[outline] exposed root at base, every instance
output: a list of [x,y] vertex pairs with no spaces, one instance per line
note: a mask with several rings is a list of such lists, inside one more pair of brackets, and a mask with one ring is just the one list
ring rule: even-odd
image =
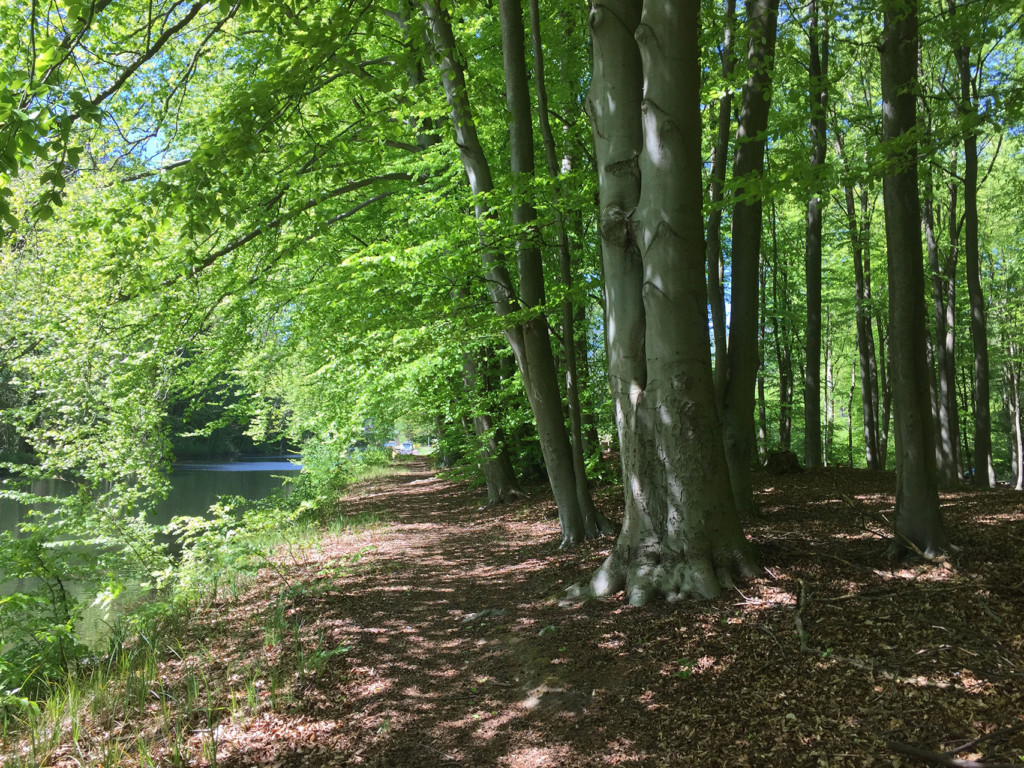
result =
[[759,576],[762,571],[751,550],[732,552],[713,561],[709,558],[695,558],[688,560],[661,557],[659,547],[647,547],[630,551],[625,548],[616,548],[598,569],[587,584],[578,584],[568,589],[563,599],[570,602],[612,595],[624,590],[628,603],[637,606],[644,605],[659,595],[671,602],[687,599],[712,599],[734,586],[735,582]]

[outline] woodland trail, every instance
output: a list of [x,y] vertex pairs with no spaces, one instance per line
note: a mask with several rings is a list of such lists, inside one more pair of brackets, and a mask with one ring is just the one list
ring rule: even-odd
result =
[[[943,497],[947,519],[957,540],[971,543],[958,563],[887,565],[878,520],[891,502],[892,475],[831,470],[757,479],[764,518],[747,526],[768,567],[764,577],[717,601],[629,608],[618,597],[562,607],[552,598],[596,568],[612,543],[608,538],[562,553],[550,496],[541,491],[503,508],[480,508],[480,492],[435,476],[423,461],[402,463],[402,472],[355,487],[338,504],[343,517],[378,515],[385,524],[372,530],[330,537],[320,546],[292,556],[241,601],[226,601],[196,615],[191,628],[197,650],[166,662],[168,680],[193,667],[232,686],[244,668],[260,674],[258,706],[222,719],[217,729],[217,768],[248,766],[374,766],[378,768],[439,768],[443,766],[870,766],[925,765],[903,748],[937,752],[982,736],[982,742],[956,756],[1015,762],[1024,754],[1024,590],[1021,570],[1024,524],[1020,494],[967,492]],[[603,510],[617,518],[621,501],[609,489],[598,494]],[[202,728],[196,728],[192,754],[201,754]]]

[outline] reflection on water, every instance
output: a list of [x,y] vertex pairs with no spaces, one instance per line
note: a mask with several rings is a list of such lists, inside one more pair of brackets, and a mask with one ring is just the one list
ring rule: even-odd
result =
[[[203,515],[222,495],[239,496],[252,500],[264,498],[282,487],[285,477],[297,475],[302,465],[292,457],[263,457],[251,460],[191,462],[177,465],[171,476],[171,489],[166,499],[157,506],[150,520],[153,524],[164,525],[177,515]],[[99,607],[87,607],[77,628],[85,643],[95,644],[108,634],[108,624],[117,616],[116,604],[109,610]],[[17,531],[18,524],[24,520],[29,507],[6,499],[0,499],[0,531]],[[74,491],[74,485],[65,482],[52,480],[32,482],[31,492],[38,495],[57,496],[66,495]],[[30,591],[38,585],[33,580],[9,579],[0,582],[0,595]],[[65,584],[66,589],[80,602],[90,603],[95,593],[93,586],[85,584]],[[117,602],[123,604],[130,602],[142,590],[136,583],[127,585]],[[0,563],[0,580],[3,568]]]

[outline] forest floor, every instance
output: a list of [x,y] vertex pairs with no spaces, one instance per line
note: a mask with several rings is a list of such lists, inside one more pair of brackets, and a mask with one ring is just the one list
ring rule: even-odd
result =
[[[160,676],[170,690],[187,678],[221,682],[224,711],[178,736],[193,765],[418,768],[449,766],[964,766],[1024,764],[1024,495],[1007,490],[943,493],[942,506],[949,534],[963,549],[949,561],[890,563],[886,557],[894,475],[832,468],[754,479],[762,516],[745,527],[761,554],[766,574],[715,601],[626,606],[621,596],[567,605],[556,598],[589,575],[609,552],[611,537],[562,552],[551,494],[537,487],[513,505],[481,509],[481,492],[436,476],[422,459],[412,459],[394,475],[351,488],[338,505],[342,516],[376,515],[383,523],[363,532],[331,536],[310,550],[287,556],[241,599],[221,601],[193,615],[181,647],[161,665]],[[609,488],[597,491],[598,504],[612,518],[621,519],[621,495]],[[170,747],[156,740],[151,753],[157,764],[171,764]],[[157,732],[156,724],[124,723],[121,733]],[[56,765],[78,763],[67,752],[53,756]]]

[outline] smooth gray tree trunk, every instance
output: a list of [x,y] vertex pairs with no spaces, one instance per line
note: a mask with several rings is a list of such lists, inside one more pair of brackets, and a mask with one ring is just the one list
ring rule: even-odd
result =
[[707,323],[704,234],[701,206],[699,0],[650,0],[641,6],[636,0],[607,0],[593,3],[590,17],[595,64],[587,106],[593,123],[600,192],[600,229],[603,245],[609,373],[620,440],[626,508],[623,527],[612,553],[591,580],[588,593],[609,594],[625,589],[629,602],[640,605],[655,595],[713,597],[732,584],[734,577],[758,573],[755,553],[743,536],[729,484],[715,399]]
[[933,189],[929,173],[924,184],[923,222],[931,283],[933,314],[935,328],[934,361],[936,437],[936,453],[938,477],[942,487],[951,488],[959,484],[963,471],[959,448],[959,415],[956,401],[955,382],[955,314],[956,266],[958,258],[960,229],[957,217],[957,184],[951,184],[949,188],[949,204],[947,209],[949,236],[948,251],[945,259],[940,259],[933,200]]
[[[822,290],[822,197],[816,193],[807,203],[805,249],[806,319],[805,352],[806,367],[804,387],[804,420],[805,424],[804,459],[805,466],[811,468],[821,466],[823,461],[821,423],[821,312]],[[826,118],[828,106],[828,27],[819,23],[819,12],[817,0],[808,0],[808,62],[810,105],[810,135],[811,151],[810,166],[813,178],[816,171],[824,166],[826,157]]]
[[790,319],[784,314],[782,309],[789,301],[789,273],[779,255],[777,229],[777,207],[773,198],[771,205],[771,231],[772,299],[775,312],[773,319],[775,329],[774,342],[779,380],[779,431],[778,448],[784,452],[792,449],[792,413],[795,390],[794,381],[792,336]]
[[[438,62],[462,163],[475,197],[475,214],[480,223],[481,255],[495,313],[504,318],[523,307],[539,309],[522,322],[507,324],[505,334],[513,351],[535,421],[549,481],[558,510],[562,534],[562,546],[570,546],[597,532],[596,520],[587,525],[579,504],[570,443],[562,416],[560,389],[545,316],[540,309],[544,302],[544,280],[539,251],[529,242],[517,243],[519,291],[517,300],[511,277],[500,255],[484,235],[484,223],[491,215],[485,196],[494,191],[493,177],[474,122],[450,21],[438,5],[430,0],[424,4],[432,43]],[[518,128],[514,116],[512,123],[513,178],[529,172],[522,166],[524,149],[523,119],[520,115]],[[520,39],[518,53],[523,73],[517,88],[526,87],[521,12],[519,17]],[[518,204],[514,213],[516,224],[530,221],[532,206]],[[529,153],[532,164],[532,139],[529,135]],[[526,123],[530,123],[527,93]]]
[[[579,368],[577,360],[576,311],[573,300],[574,272],[569,238],[562,212],[556,207],[554,214],[554,225],[558,246],[560,279],[566,290],[566,297],[562,304],[562,328],[565,369],[566,397],[568,408],[572,456],[579,506],[590,535],[594,535],[591,526],[601,533],[615,533],[615,527],[594,505],[587,480],[579,387]],[[531,40],[534,68],[534,80],[537,97],[537,111],[547,171],[550,178],[557,183],[559,176],[559,162],[549,118],[538,0],[529,0]],[[515,9],[505,7],[518,5],[518,1],[509,3],[502,1],[503,26],[506,12],[513,17],[507,24],[515,24]],[[529,109],[528,94],[525,98],[525,110]],[[524,95],[517,91],[517,98],[522,102]],[[530,159],[532,164],[532,135],[531,131]],[[524,108],[524,103],[516,103],[519,110]],[[525,79],[525,66],[521,73]]]
[[848,229],[851,240],[854,262],[857,339],[866,463],[868,468],[874,470],[883,469],[884,463],[881,457],[879,415],[879,396],[877,362],[871,314],[871,293],[869,239],[869,225],[867,219],[867,195],[862,196],[861,219],[858,223],[853,186],[846,185],[845,194]]
[[883,146],[887,149],[887,162],[883,185],[889,279],[890,338],[893,395],[896,419],[896,463],[897,477],[895,525],[897,551],[915,550],[932,557],[950,549],[939,508],[926,353],[925,295],[916,145],[916,104],[918,25],[916,0],[883,0],[884,28],[880,50],[881,65]]
[[757,191],[764,168],[765,138],[769,112],[772,65],[776,38],[778,0],[747,0],[749,45],[747,55],[748,78],[743,87],[733,166],[733,179],[735,183],[732,229],[732,257],[731,310],[728,347],[728,374],[724,391],[722,420],[730,480],[737,508],[741,517],[752,517],[756,511],[751,483],[751,472],[755,443],[754,402],[757,365],[758,275],[762,227],[762,201]]
[[[489,505],[506,503],[519,493],[517,478],[506,448],[495,428],[493,416],[484,408],[477,408],[472,418],[473,430],[477,445],[478,465],[485,482]],[[463,385],[471,402],[484,403],[493,388],[490,371],[481,373],[475,352],[466,352],[463,356]],[[416,131],[416,151],[424,151],[440,142],[441,138],[431,117],[409,118],[409,125]],[[401,2],[398,7],[396,19],[400,29],[409,36],[409,44],[421,54],[422,41],[409,34],[409,23],[413,10],[411,2]],[[407,64],[407,77],[410,88],[415,89],[425,81],[421,55],[412,58]],[[464,301],[469,298],[469,288],[464,288],[455,293]]]
[[[707,258],[708,298],[712,323],[716,401],[722,410],[728,368],[727,355],[728,346],[725,309],[724,280],[724,264],[721,239],[721,225],[724,196],[725,173],[731,134],[733,93],[729,87],[720,98],[719,105],[717,134],[712,163],[709,184],[710,188],[706,242]],[[726,0],[721,66],[722,80],[728,82],[734,69],[733,42],[733,26],[735,22],[735,0]]]
[[[977,194],[978,190],[978,165],[977,128],[969,127],[963,141],[965,164],[964,175],[965,263],[970,309],[970,327],[974,356],[975,396],[974,407],[974,484],[983,488],[992,488],[996,484],[992,457],[990,398],[990,380],[987,325],[985,301],[980,279],[980,271]],[[955,52],[960,82],[960,97],[959,113],[967,119],[967,125],[974,126],[977,122],[977,102],[976,83],[972,71],[970,49],[966,45],[957,48]],[[956,9],[956,0],[949,0],[951,15]]]

